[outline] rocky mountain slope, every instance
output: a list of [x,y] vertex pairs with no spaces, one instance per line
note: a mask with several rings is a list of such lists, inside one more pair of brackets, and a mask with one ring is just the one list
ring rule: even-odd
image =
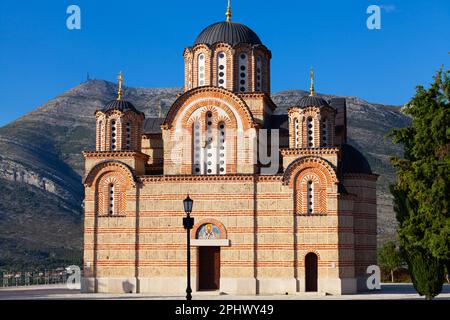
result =
[[[33,111],[0,129],[0,268],[45,265],[74,262],[80,264],[82,243],[82,210],[83,188],[81,182],[83,166],[82,150],[93,149],[95,141],[95,129],[94,112],[115,97],[116,88],[115,84],[99,80],[91,80],[80,85],[51,100]],[[372,104],[355,97],[347,97],[349,133],[350,143],[359,148],[368,158],[374,171],[380,174],[378,193],[379,212],[379,242],[394,237],[396,223],[392,208],[392,201],[387,189],[388,183],[394,179],[394,172],[388,161],[390,155],[400,153],[401,149],[385,139],[385,135],[391,128],[406,126],[409,120],[398,107]],[[126,88],[124,96],[149,117],[157,117],[165,114],[182,88],[158,89]],[[283,113],[307,92],[299,90],[293,90],[273,94],[273,100],[279,107],[276,113]],[[331,98],[330,94],[323,97]]]

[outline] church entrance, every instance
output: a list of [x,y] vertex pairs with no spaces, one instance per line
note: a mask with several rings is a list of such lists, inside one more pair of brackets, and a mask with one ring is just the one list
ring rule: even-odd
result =
[[317,292],[318,288],[317,281],[318,283],[318,258],[316,254],[314,253],[308,253],[305,258],[305,291],[308,292]]
[[220,285],[220,247],[208,246],[199,247],[199,260],[198,258],[199,264],[198,272],[199,278],[199,291],[218,290]]

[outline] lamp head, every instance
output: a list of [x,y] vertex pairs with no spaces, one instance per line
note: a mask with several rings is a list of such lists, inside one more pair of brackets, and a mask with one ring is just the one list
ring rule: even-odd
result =
[[187,214],[190,214],[192,211],[193,205],[193,201],[189,196],[189,194],[188,194],[186,199],[183,200],[184,209]]

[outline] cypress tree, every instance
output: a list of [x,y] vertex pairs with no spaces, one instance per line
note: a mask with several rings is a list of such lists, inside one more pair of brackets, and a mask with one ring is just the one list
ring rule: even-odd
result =
[[414,287],[419,294],[425,296],[426,300],[430,300],[439,294],[442,290],[444,275],[444,266],[442,261],[432,256],[428,251],[418,248],[408,250],[408,256],[407,258]]
[[412,121],[409,127],[394,130],[391,135],[395,143],[404,144],[404,158],[396,157],[390,159],[397,171],[397,182],[391,186],[391,191],[394,196],[394,207],[399,225],[399,239],[402,250],[405,254],[414,285],[419,294],[424,295],[430,299],[439,294],[442,288],[444,266],[450,263],[450,214],[449,210],[450,194],[450,89],[449,70],[445,71],[441,68],[437,73],[428,91],[422,86],[417,86],[415,95],[405,107],[405,113],[411,116]]

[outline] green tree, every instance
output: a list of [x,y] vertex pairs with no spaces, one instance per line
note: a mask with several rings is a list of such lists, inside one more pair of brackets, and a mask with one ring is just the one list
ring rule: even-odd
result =
[[[411,126],[394,130],[391,135],[394,142],[404,146],[404,158],[396,157],[390,159],[397,171],[397,182],[391,186],[391,191],[394,196],[394,206],[399,224],[399,239],[401,248],[406,254],[406,258],[416,290],[430,299],[441,292],[443,278],[440,273],[444,265],[450,262],[450,215],[449,211],[450,193],[450,107],[449,103],[450,81],[450,70],[445,71],[441,68],[437,73],[428,90],[421,86],[417,87],[415,96],[405,107],[405,113],[412,117]],[[431,268],[426,268],[429,263]]]
[[407,258],[414,287],[419,294],[425,296],[429,300],[438,295],[442,290],[444,275],[444,266],[441,260],[434,257],[427,250],[417,249],[408,252],[408,256]]
[[381,248],[378,253],[378,262],[381,268],[385,269],[390,273],[391,277],[391,282],[394,282],[394,273],[397,269],[401,267],[403,263],[399,250],[396,248],[396,244],[392,241],[390,241]]

